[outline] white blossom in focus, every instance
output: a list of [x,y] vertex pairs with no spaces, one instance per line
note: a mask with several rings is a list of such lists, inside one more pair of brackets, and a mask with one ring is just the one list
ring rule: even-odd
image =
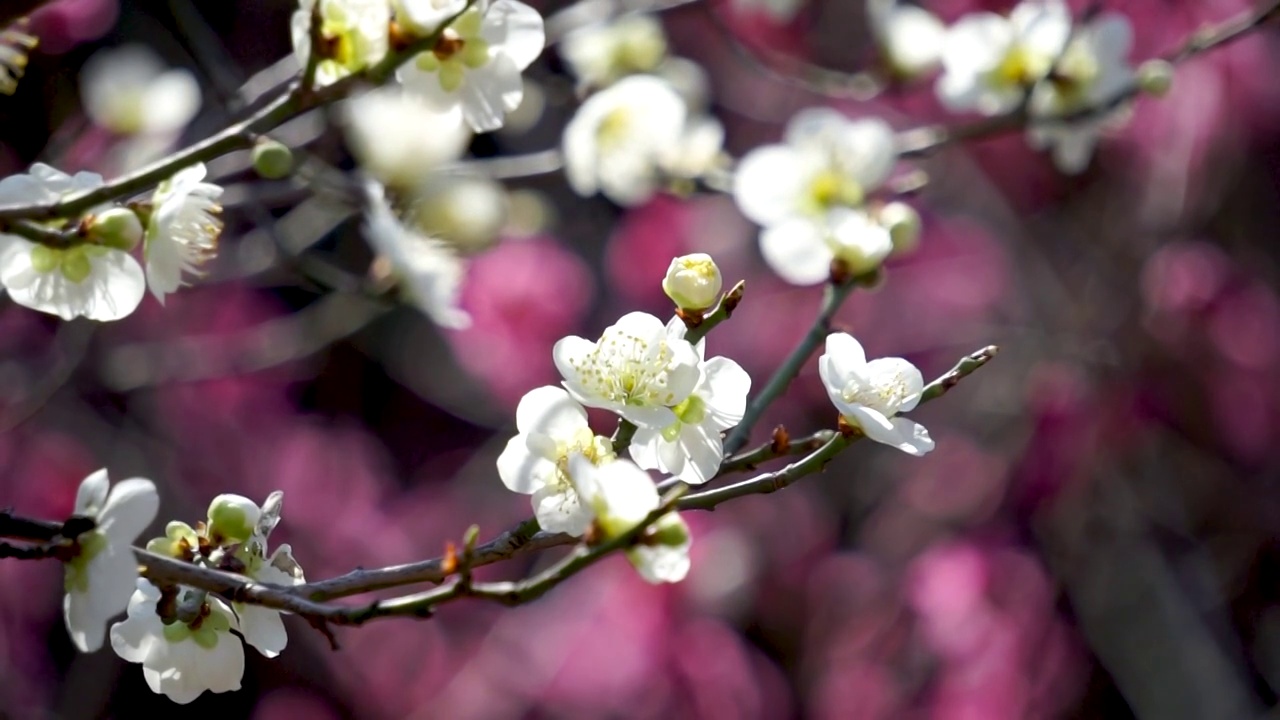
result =
[[670,338],[666,326],[657,317],[641,312],[631,312],[605,330],[596,343],[574,335],[558,340],[553,349],[554,361],[564,380],[564,386],[576,400],[587,406],[609,410],[642,428],[667,428],[678,419],[672,409],[690,396],[699,379],[698,354],[686,340]]
[[461,287],[466,271],[465,264],[446,243],[423,234],[403,223],[388,204],[381,186],[369,183],[369,207],[366,215],[365,235],[373,250],[389,263],[391,272],[401,281],[402,287],[415,306],[440,326],[455,329],[469,326],[470,316],[458,306]]
[[184,273],[200,275],[200,267],[215,255],[223,224],[220,215],[222,208],[217,202],[223,191],[219,185],[205,182],[206,169],[203,163],[197,163],[180,171],[157,187],[152,199],[152,209],[145,236],[144,252],[148,287],[157,300],[163,304],[166,296],[184,284]]
[[841,260],[854,275],[874,271],[893,248],[889,233],[866,213],[865,198],[889,177],[897,158],[892,130],[883,121],[874,118],[851,121],[831,109],[812,109],[799,112],[788,124],[783,143],[756,148],[743,158],[735,174],[733,192],[737,205],[748,218],[764,226],[760,236],[762,255],[771,268],[788,282],[800,285],[816,284],[828,278],[833,260]]
[[[134,258],[123,250],[91,243],[58,248],[37,244],[17,235],[0,234],[0,281],[16,303],[29,308],[56,315],[66,320],[81,316],[100,321],[118,320],[132,313],[140,302],[145,291],[145,281],[142,269]],[[0,180],[0,205],[50,203],[69,193],[92,189],[103,184],[102,176],[93,173],[81,172],[72,177],[44,164],[34,164],[28,174],[13,175]]]
[[100,50],[86,61],[79,73],[80,92],[85,111],[95,124],[120,135],[176,133],[184,128],[198,112],[202,101],[200,87],[193,74],[185,68],[170,68],[146,45],[128,45]]
[[412,191],[424,184],[441,164],[457,159],[465,149],[470,137],[458,111],[440,111],[419,96],[393,86],[384,86],[364,93],[343,103],[340,112],[348,145],[363,171],[384,185],[402,192]]
[[[606,539],[617,537],[631,531],[659,507],[660,499],[655,485],[649,475],[630,461],[618,460],[597,465],[581,455],[575,454],[569,458],[569,473],[583,504],[592,510],[597,525]],[[643,578],[652,583],[678,582],[686,576],[690,565],[689,558],[690,537],[687,526],[677,513],[671,512],[658,519],[633,546],[626,550],[627,557]]]
[[109,489],[108,472],[103,468],[82,480],[77,494],[74,515],[92,518],[97,527],[76,537],[77,554],[65,563],[64,584],[66,593],[63,604],[64,618],[69,635],[77,648],[83,652],[93,652],[101,647],[108,620],[125,610],[138,578],[138,565],[132,546],[138,536],[155,517],[160,502],[154,485],[149,479],[129,478]]
[[[113,624],[110,633],[112,648],[125,661],[142,664],[144,677],[153,692],[166,695],[172,702],[189,704],[207,690],[216,693],[240,690],[244,667],[244,651],[240,640],[230,630],[241,630],[234,612],[223,601],[211,595],[206,599],[207,613],[190,625],[177,621],[166,625],[158,615],[157,604],[161,596],[159,589],[146,580],[139,578],[129,603],[127,620]],[[196,592],[188,588],[179,587],[182,594]]]
[[544,386],[530,391],[523,396],[517,408],[516,418],[518,434],[510,440],[497,461],[497,469],[504,484],[513,491],[531,495],[534,511],[541,528],[549,532],[581,536],[591,522],[592,513],[580,504],[577,492],[567,472],[569,457],[576,452],[596,464],[614,461],[610,439],[594,435],[589,426],[585,410],[560,387]]
[[1091,108],[1104,108],[1132,85],[1136,76],[1127,59],[1132,42],[1132,28],[1126,16],[1115,13],[1107,13],[1098,16],[1075,32],[1052,73],[1033,88],[1028,107],[1032,121],[1027,133],[1030,143],[1038,148],[1051,147],[1055,165],[1065,173],[1082,172],[1088,164],[1100,133],[1108,126],[1127,117],[1127,108],[1123,106],[1070,122],[1054,122],[1050,120]]
[[421,95],[442,111],[460,108],[463,118],[477,132],[487,132],[501,128],[506,114],[516,109],[523,99],[523,80],[521,74],[541,53],[545,40],[542,17],[532,8],[516,0],[495,0],[490,3],[474,6],[446,28],[433,49],[422,53],[399,68],[396,75],[407,89]]
[[921,7],[892,0],[868,0],[867,7],[871,29],[890,71],[899,78],[910,80],[928,73],[940,64],[942,47],[946,32],[944,24],[933,14]]
[[[629,447],[631,458],[643,469],[654,469],[676,476],[688,485],[705,483],[716,475],[724,456],[721,433],[735,426],[742,420],[751,383],[750,376],[733,360],[723,357],[704,360],[705,339],[695,347],[699,360],[699,380],[692,393],[672,410],[677,420],[664,428],[643,427],[637,430]],[[675,319],[668,326],[669,336],[674,340],[684,338],[686,327],[682,321]]]
[[867,362],[862,346],[851,336],[844,333],[833,333],[827,337],[825,353],[819,358],[819,372],[830,399],[848,423],[858,428],[871,440],[889,445],[915,456],[921,456],[934,449],[934,443],[925,428],[911,420],[896,415],[916,408],[924,385],[920,371],[903,358],[882,358]]
[[390,7],[387,0],[299,0],[299,9],[295,11],[291,19],[291,41],[300,66],[306,67],[311,53],[311,27],[312,15],[318,1],[321,24],[321,44],[326,50],[316,68],[315,82],[317,86],[325,86],[353,73],[361,71],[379,62],[386,56],[389,46]]
[[579,108],[564,130],[563,145],[565,169],[570,185],[579,195],[588,196],[600,192],[616,203],[626,206],[642,203],[652,196],[661,181],[660,165],[683,140],[687,112],[683,100],[667,82],[647,74],[628,77],[588,98]]
[[609,23],[588,26],[571,31],[559,43],[559,52],[573,73],[583,85],[590,87],[604,87],[628,75],[651,72],[661,64],[667,54],[667,42],[661,22],[655,16],[644,14],[625,15]]
[[943,75],[938,79],[936,90],[943,105],[955,112],[974,111],[987,116],[1011,112],[1022,102],[1028,90],[1048,74],[1064,48],[1071,33],[1071,13],[1061,0],[1024,0],[1006,17],[988,12],[979,12],[964,16],[948,30],[942,51]]

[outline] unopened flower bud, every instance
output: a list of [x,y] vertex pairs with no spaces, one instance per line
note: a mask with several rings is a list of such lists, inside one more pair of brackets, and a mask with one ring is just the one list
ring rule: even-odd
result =
[[245,497],[233,494],[223,494],[214,498],[208,509],[208,532],[210,540],[219,545],[244,542],[252,536],[259,520],[260,510],[257,504]]
[[144,231],[142,223],[137,214],[128,208],[116,207],[95,215],[90,220],[87,228],[90,239],[100,244],[128,252],[134,249],[142,240]]
[[1159,59],[1153,59],[1145,62],[1140,65],[1137,73],[1138,85],[1142,92],[1157,97],[1162,97],[1167,94],[1171,87],[1173,81],[1174,67],[1167,61]]
[[881,208],[878,214],[878,219],[881,225],[889,231],[893,247],[892,254],[896,256],[903,255],[914,251],[919,244],[922,226],[919,214],[912,206],[901,202],[890,202]]
[[277,141],[266,138],[262,138],[255,144],[252,154],[252,161],[255,172],[264,179],[279,179],[287,177],[293,171],[294,157],[289,147]]
[[708,254],[697,253],[674,258],[662,283],[663,291],[682,310],[698,311],[707,309],[715,303],[721,291],[723,281],[719,268]]

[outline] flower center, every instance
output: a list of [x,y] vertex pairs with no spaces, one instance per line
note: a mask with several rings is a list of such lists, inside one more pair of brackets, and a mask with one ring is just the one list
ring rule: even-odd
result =
[[1073,43],[1050,74],[1048,79],[1056,93],[1056,103],[1060,111],[1081,107],[1088,102],[1088,91],[1095,83],[1100,72],[1097,58],[1079,43]]
[[568,471],[569,457],[575,453],[583,454],[593,465],[597,466],[616,458],[612,448],[612,443],[606,438],[594,435],[590,428],[578,428],[570,441],[557,443],[556,454],[556,465],[557,469],[555,480],[557,487],[561,489],[574,487]]
[[597,143],[602,147],[616,147],[624,143],[632,124],[632,118],[629,108],[623,107],[618,107],[604,116],[597,127],[596,132]]
[[580,384],[591,393],[611,401],[633,406],[670,406],[676,403],[675,394],[669,390],[667,366],[673,354],[664,339],[655,347],[642,338],[615,331],[604,335],[580,366],[575,366]]
[[835,207],[859,207],[865,199],[863,188],[859,183],[834,169],[829,168],[818,173],[810,180],[808,190],[808,200],[819,211],[825,211]]
[[454,92],[461,86],[467,70],[482,67],[489,62],[490,44],[479,35],[483,16],[477,11],[468,11],[443,32],[431,50],[418,55],[415,64],[421,71],[437,73],[441,88],[447,92]]
[[1052,62],[1052,58],[1030,52],[1021,45],[1015,45],[1005,56],[1001,63],[990,73],[990,80],[994,85],[1002,87],[1031,85],[1044,76],[1049,70]]
[[910,394],[906,383],[897,377],[887,378],[872,377],[870,381],[852,380],[842,389],[841,397],[847,403],[858,405],[878,411],[886,417],[893,417]]

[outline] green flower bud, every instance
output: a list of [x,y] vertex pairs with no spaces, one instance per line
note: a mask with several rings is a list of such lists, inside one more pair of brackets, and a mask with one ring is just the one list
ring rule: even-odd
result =
[[133,210],[122,207],[116,207],[94,216],[90,220],[87,228],[89,237],[93,241],[104,246],[129,252],[136,248],[143,238],[143,222]]
[[673,258],[662,284],[663,290],[681,310],[700,311],[710,308],[716,301],[720,293],[723,281],[720,270],[711,257],[706,254],[699,253]]
[[1138,85],[1142,92],[1157,97],[1163,97],[1170,89],[1173,81],[1174,71],[1173,65],[1167,61],[1159,59],[1153,59],[1145,62],[1140,65],[1137,73]]
[[294,159],[290,148],[282,143],[264,137],[255,144],[252,154],[252,161],[255,172],[264,179],[279,179],[287,177],[292,173],[294,165]]
[[63,251],[60,269],[63,275],[69,280],[76,283],[82,282],[88,278],[92,272],[92,266],[85,246],[77,246]]
[[224,545],[243,542],[249,539],[255,531],[260,515],[260,510],[256,503],[245,497],[233,494],[225,494],[215,497],[208,508],[208,539],[216,545]]

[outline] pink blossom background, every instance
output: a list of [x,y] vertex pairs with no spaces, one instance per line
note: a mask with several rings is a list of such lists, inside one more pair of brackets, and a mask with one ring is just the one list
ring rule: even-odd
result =
[[[997,361],[918,413],[939,447],[921,460],[864,442],[795,487],[688,517],[695,540],[691,576],[679,586],[649,587],[615,557],[522,609],[459,603],[427,621],[392,620],[338,632],[338,652],[302,621],[290,621],[290,648],[273,662],[251,655],[242,692],[201,698],[191,711],[257,718],[911,718],[949,720],[1118,717],[1247,718],[1275,705],[1280,687],[1280,544],[1280,306],[1276,235],[1280,220],[1280,85],[1273,80],[1280,40],[1273,28],[1182,66],[1166,99],[1140,99],[1128,126],[1105,141],[1086,175],[1063,178],[1017,135],[955,147],[917,163],[931,182],[915,200],[926,225],[919,252],[891,263],[883,287],[854,295],[835,319],[875,356],[907,356],[932,378],[978,347],[1001,345]],[[373,312],[362,300],[328,295],[290,269],[262,270],[263,222],[296,206],[300,194],[231,192],[221,257],[207,281],[112,326],[57,322],[4,302],[0,320],[0,505],[54,520],[69,514],[79,480],[97,468],[155,479],[163,496],[162,519],[199,520],[214,494],[286,492],[279,541],[291,542],[310,579],[436,555],[475,523],[488,538],[529,515],[528,499],[506,492],[492,468],[523,392],[558,380],[549,350],[565,334],[593,335],[625,311],[670,312],[658,284],[673,254],[707,251],[749,290],[737,314],[709,338],[709,352],[737,359],[760,387],[808,327],[822,293],[781,283],[761,264],[753,228],[724,196],[661,197],[630,211],[574,197],[555,174],[517,183],[546,197],[557,219],[533,237],[513,234],[471,264],[463,296],[474,327],[442,334],[409,308]],[[775,140],[794,111],[824,102],[856,116],[879,114],[901,129],[946,118],[925,83],[862,101],[821,97],[794,80],[807,64],[853,72],[874,62],[860,2],[812,0],[787,24],[720,0],[705,0],[665,15],[674,50],[705,65],[733,153]],[[197,68],[190,31],[154,3],[57,0],[31,18],[42,43],[16,96],[0,99],[4,171],[41,159],[93,168],[108,147],[73,141],[86,127],[76,99],[75,68],[97,47],[148,41],[172,63]],[[0,713],[7,717],[130,717],[173,709],[109,652],[76,656],[60,624],[60,570],[51,563],[0,561]],[[198,9],[245,76],[287,53],[288,3],[227,2]],[[1172,49],[1198,27],[1248,9],[1244,0],[1109,0],[1099,5],[1131,16],[1137,61]],[[548,114],[526,133],[478,139],[477,154],[517,153],[553,146],[572,107],[571,84],[551,52],[527,75],[548,97]],[[799,436],[835,421],[811,361],[753,434],[761,442],[780,423]],[[368,258],[355,227],[339,226],[308,251],[359,274]],[[941,0],[922,3],[946,19],[1014,3]],[[215,83],[205,76],[206,108],[188,141],[223,122]],[[541,568],[549,558],[521,557],[483,575],[512,578]],[[340,161],[340,143],[327,134],[312,149]]]

